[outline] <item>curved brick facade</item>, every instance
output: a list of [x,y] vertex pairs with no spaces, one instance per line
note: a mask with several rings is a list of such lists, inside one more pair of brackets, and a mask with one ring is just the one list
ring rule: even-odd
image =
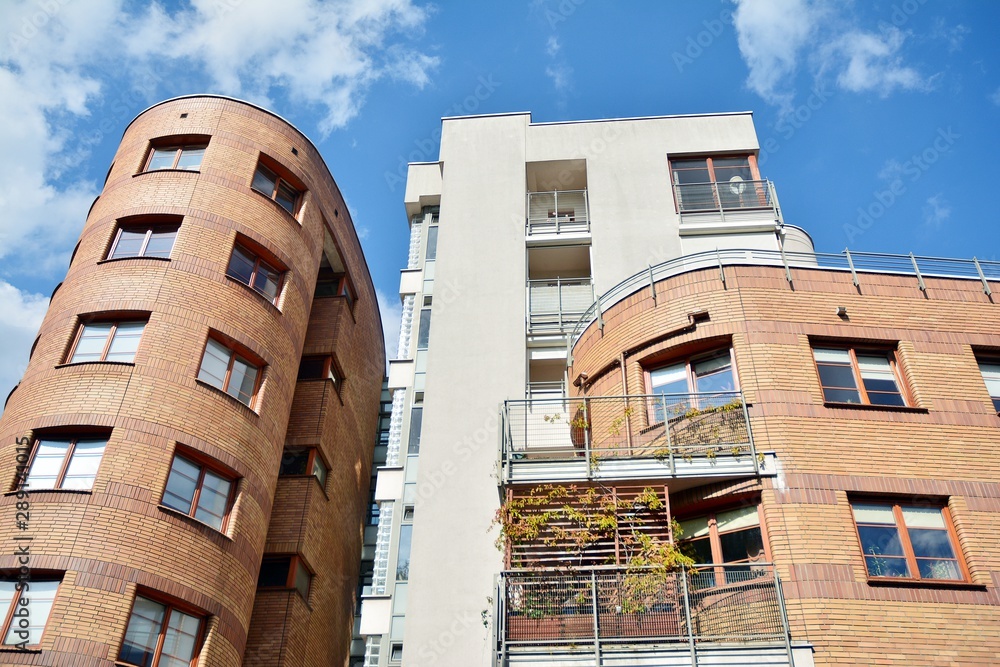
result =
[[[39,491],[31,494],[31,568],[61,574],[62,581],[37,654],[22,654],[12,664],[55,664],[110,665],[117,659],[136,592],[184,602],[206,618],[199,665],[249,664],[332,664],[332,655],[346,656],[350,639],[352,600],[384,359],[378,308],[368,271],[344,201],[314,145],[285,121],[252,105],[229,99],[199,96],[166,101],[140,114],[126,130],[103,191],[91,209],[64,283],[55,293],[22,382],[10,398],[0,423],[0,467],[15,470],[15,440],[48,429],[80,432],[94,426],[111,433],[91,491]],[[177,446],[229,472],[237,481],[235,499],[222,532],[162,505],[163,492]],[[133,363],[65,363],[82,318],[122,313],[149,313]],[[209,333],[266,364],[252,408],[197,379]],[[180,225],[169,260],[146,258],[105,260],[123,217],[155,214],[180,216]],[[238,236],[287,268],[276,304],[225,274]],[[310,595],[314,611],[295,590],[256,592],[257,573],[264,553],[297,554],[315,575]],[[262,153],[305,189],[295,217],[249,186]],[[209,140],[198,171],[144,171],[151,144],[170,136],[172,144]],[[285,445],[317,447],[330,470],[325,490],[310,476],[278,478],[279,463]],[[313,299],[325,245],[337,255],[358,296]],[[343,381],[296,381],[302,354],[333,355]],[[3,496],[5,531],[14,525],[14,495]],[[310,637],[288,638],[291,618]],[[4,555],[0,567],[15,568],[14,556]]]

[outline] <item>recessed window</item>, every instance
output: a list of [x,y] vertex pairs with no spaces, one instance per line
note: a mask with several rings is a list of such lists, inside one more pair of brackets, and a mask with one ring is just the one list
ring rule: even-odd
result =
[[396,572],[396,581],[407,581],[409,575],[413,525],[411,524],[404,524],[400,526],[397,555]]
[[411,411],[411,417],[409,426],[408,447],[407,454],[419,454],[421,437],[422,423],[422,406],[414,406]]
[[156,258],[169,258],[180,224],[127,223],[120,226],[117,231],[107,258],[114,259],[137,257]]
[[301,359],[297,379],[300,380],[311,380],[320,379],[331,380],[338,389],[341,381],[342,376],[334,359],[330,356],[313,356],[305,356]]
[[325,488],[328,470],[316,448],[285,448],[280,465],[279,475],[283,476],[296,475],[314,475],[321,486]]
[[769,194],[765,185],[759,178],[756,160],[752,154],[751,155],[719,156],[674,158],[670,160],[671,172],[678,208],[681,212],[741,208],[755,208],[769,205]]
[[991,397],[994,409],[1000,414],[1000,359],[981,359],[978,363],[982,375],[988,391]]
[[344,297],[348,302],[349,307],[353,310],[354,305],[357,299],[357,294],[351,281],[348,275],[343,273],[338,273],[326,268],[321,268],[317,278],[316,288],[314,296],[317,298],[330,297]]
[[194,144],[190,145],[177,145],[157,147],[152,147],[145,171],[153,171],[170,169],[175,170],[185,170],[196,171],[200,168],[207,144]]
[[280,290],[284,270],[262,259],[258,254],[239,244],[235,244],[227,270],[228,276],[250,287],[274,303]]
[[225,392],[248,406],[252,406],[261,374],[261,367],[213,338],[208,338],[198,377],[199,380]]
[[302,192],[288,182],[287,178],[280,175],[274,170],[259,162],[253,178],[251,188],[272,199],[294,217]]
[[944,506],[911,505],[887,502],[855,501],[851,503],[868,575],[872,578],[960,581],[965,581],[964,566],[960,559],[955,535],[948,508]]
[[697,564],[729,564],[750,563],[766,560],[763,539],[757,505],[722,511],[711,514],[679,521],[681,529],[681,546],[684,553],[694,559]]
[[140,667],[186,667],[192,663],[197,653],[201,641],[203,618],[181,610],[171,605],[140,596],[136,596],[118,659],[119,662]]
[[401,644],[395,643],[391,645],[390,650],[389,658],[390,662],[401,662],[403,658],[403,645]]
[[133,362],[147,321],[127,320],[116,321],[92,322],[81,326],[67,363],[77,363],[101,361],[131,363]]
[[825,401],[833,403],[866,404],[888,406],[905,406],[906,402],[901,388],[895,356],[892,351],[848,348],[817,347],[813,350]]
[[[4,620],[0,633],[3,637],[3,645],[38,646],[41,642],[41,638],[59,586],[60,581],[31,577],[30,586],[20,590],[16,589],[17,581],[11,580],[0,580],[0,612]],[[19,611],[20,615],[15,618],[14,611]],[[20,624],[26,622],[26,627]]]
[[45,489],[72,490],[91,490],[109,438],[105,437],[40,437],[36,442],[25,486],[34,491]]
[[163,505],[184,513],[222,532],[231,504],[232,493],[235,485],[231,476],[198,461],[181,455],[175,455],[162,498]]
[[270,556],[265,555],[263,559],[258,579],[257,588],[265,588],[296,589],[306,601],[309,595],[313,575],[305,566],[298,555]]
[[731,349],[727,349],[676,362],[649,370],[648,375],[650,393],[654,395],[651,420],[655,423],[663,422],[665,417],[683,412],[690,408],[707,407],[725,404],[735,399],[738,391]]

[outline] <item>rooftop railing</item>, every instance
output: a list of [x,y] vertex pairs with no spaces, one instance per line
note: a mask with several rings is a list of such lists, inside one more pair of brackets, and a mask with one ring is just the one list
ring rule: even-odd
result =
[[528,333],[563,333],[572,328],[594,300],[593,284],[590,278],[556,278],[528,281]]
[[520,646],[593,645],[596,656],[601,654],[601,647],[617,643],[671,645],[691,651],[693,657],[700,645],[715,643],[752,643],[782,646],[791,656],[791,640],[779,577],[772,564],[743,564],[739,565],[701,565],[678,571],[613,567],[581,568],[568,571],[506,571],[500,575],[495,612],[498,667],[504,667],[509,650]]
[[674,184],[674,191],[679,213],[704,212],[718,211],[724,216],[724,212],[751,209],[772,209],[775,213],[776,219],[781,219],[773,184],[770,180],[736,180],[723,182]]
[[528,192],[528,212],[525,232],[528,236],[544,234],[588,233],[590,229],[589,213],[586,190],[565,190],[567,191]]

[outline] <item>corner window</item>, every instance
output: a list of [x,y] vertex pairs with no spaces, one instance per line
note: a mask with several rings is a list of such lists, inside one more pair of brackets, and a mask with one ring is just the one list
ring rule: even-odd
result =
[[151,149],[145,170],[147,172],[161,170],[184,170],[199,171],[208,142],[190,144],[155,146]]
[[261,375],[261,365],[256,364],[213,338],[208,338],[206,347],[198,376],[198,380],[217,388],[248,406],[252,407]]
[[[17,580],[0,580],[0,612],[4,620],[0,633],[3,637],[3,645],[38,646],[41,642],[42,635],[53,605],[60,581],[31,578],[29,589],[17,590]],[[27,610],[27,615],[19,618],[27,622],[27,626],[22,626],[18,619],[14,617],[14,611]]]
[[295,555],[275,556],[265,555],[262,561],[257,584],[258,589],[296,589],[304,599],[308,601],[313,575],[306,567],[299,556]]
[[91,490],[109,438],[105,437],[68,437],[64,438],[52,437],[39,438],[36,442],[29,471],[25,484],[30,491],[46,490]]
[[328,471],[327,467],[316,448],[285,448],[279,470],[279,476],[304,475],[311,475],[316,477],[321,487],[325,488]]
[[272,303],[276,301],[282,282],[284,270],[273,263],[269,263],[243,245],[236,243],[225,275],[251,288],[266,298]]
[[958,555],[957,541],[948,508],[944,506],[920,506],[886,502],[853,501],[851,505],[868,574],[872,578],[961,581],[966,580],[964,565]]
[[702,408],[723,405],[736,399],[738,391],[731,349],[726,349],[652,369],[648,373],[649,392],[654,395],[651,418],[656,424],[692,408]]
[[684,553],[695,560],[696,564],[730,564],[751,563],[766,560],[764,544],[757,505],[718,512],[704,516],[679,521],[681,532],[680,544]]
[[147,321],[123,320],[119,321],[91,322],[81,326],[68,359],[67,363],[77,363],[103,361],[129,363],[133,362]]
[[982,359],[978,361],[979,368],[993,403],[994,410],[1000,413],[1000,359]]
[[137,595],[130,615],[124,639],[118,658],[118,662],[139,667],[186,667],[192,663],[198,651],[202,636],[203,618],[181,610],[172,605]]
[[163,505],[184,513],[219,531],[223,530],[231,506],[232,494],[235,485],[232,476],[190,458],[175,454],[162,498]]
[[169,258],[179,227],[179,223],[164,223],[160,224],[151,222],[121,222],[106,259],[133,258],[137,257],[152,258]]
[[329,269],[321,268],[317,278],[316,288],[314,296],[317,298],[328,297],[343,297],[348,301],[348,305],[352,310],[357,299],[357,295],[352,282],[346,273],[337,273]]
[[832,403],[863,404],[889,406],[903,406],[907,404],[901,389],[895,355],[892,351],[848,348],[817,347],[813,350],[825,401]]
[[295,215],[302,192],[291,184],[286,177],[280,175],[263,163],[259,163],[253,177],[251,188],[273,200],[291,215]]
[[743,208],[769,207],[769,195],[764,183],[759,177],[755,155],[730,156],[686,157],[670,159],[671,174],[679,212]]

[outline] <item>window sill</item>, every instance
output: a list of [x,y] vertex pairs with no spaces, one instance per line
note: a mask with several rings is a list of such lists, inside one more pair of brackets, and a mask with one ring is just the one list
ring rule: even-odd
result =
[[872,404],[850,403],[823,401],[823,406],[830,408],[841,408],[857,410],[867,410],[897,412],[919,414],[928,414],[929,410],[925,408],[914,406],[895,406]]
[[200,170],[180,169],[172,169],[163,169],[147,170],[141,171],[132,175],[133,178],[149,174],[160,173],[180,173],[201,174]]
[[20,493],[26,493],[29,497],[37,494],[60,494],[83,495],[93,495],[93,489],[32,489],[28,488],[26,489],[9,491],[2,494],[6,497],[14,496]]
[[130,362],[108,361],[104,361],[92,361],[68,362],[56,365],[55,368],[59,369],[72,366],[96,365],[115,366],[123,366],[134,367],[136,362]]
[[[206,388],[224,397],[247,412],[254,417],[259,417],[259,415],[255,409],[219,388],[200,379],[196,378],[195,380],[196,384]],[[256,400],[256,396],[253,398]]]
[[279,480],[284,479],[296,479],[294,480],[312,478],[325,496],[327,500],[329,500],[329,496],[325,488],[316,475],[310,474],[286,474],[282,475],[279,475]]
[[897,578],[868,578],[867,582],[869,586],[880,587],[918,588],[937,589],[945,589],[979,591],[987,591],[987,586],[967,581],[943,580],[921,580]]
[[205,531],[210,531],[210,536],[223,538],[229,542],[235,541],[225,533],[189,515],[168,506],[161,504],[156,505],[161,511],[184,520],[196,527]]
[[[252,187],[249,189],[254,193],[272,203],[272,205],[291,221],[295,222],[301,230],[302,224],[295,215],[288,212],[289,211],[279,204],[270,196]],[[301,206],[297,206],[296,214],[301,210]]]
[[[41,648],[36,645],[36,646],[24,648],[18,648],[14,645],[2,645],[0,648],[0,653],[36,654],[40,654],[43,652]],[[127,665],[123,667],[135,667],[133,666]]]
[[140,256],[124,256],[122,257],[108,258],[98,261],[97,265],[128,260],[146,260],[166,262],[170,262],[172,258],[168,257]]
[[230,282],[240,286],[240,287],[256,296],[261,302],[265,304],[276,313],[281,314],[281,310],[268,297],[245,283],[227,274],[225,275],[226,279]]

